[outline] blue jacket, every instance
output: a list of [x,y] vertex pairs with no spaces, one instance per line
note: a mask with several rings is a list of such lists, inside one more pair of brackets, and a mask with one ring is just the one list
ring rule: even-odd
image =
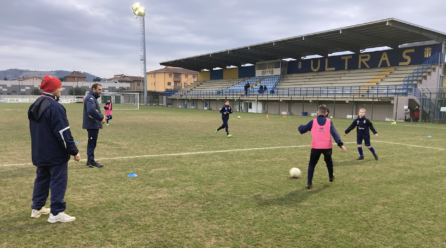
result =
[[[338,145],[339,147],[343,146],[343,142],[341,140],[339,135],[334,126],[333,122],[331,122],[330,128],[330,132],[335,141]],[[306,125],[301,125],[298,127],[298,131],[302,134],[307,133],[305,132],[311,131],[313,124],[313,120],[312,120]],[[326,118],[324,115],[319,115],[317,118],[317,120],[318,124],[322,126],[325,125],[327,119]]]
[[85,129],[102,129],[102,125],[101,122],[104,118],[104,117],[101,112],[101,110],[99,104],[97,100],[100,96],[93,92],[90,92],[85,98],[84,102],[83,117],[83,123],[82,128]]
[[369,127],[371,131],[372,129],[373,134],[377,134],[377,132],[374,128],[372,123],[366,118],[365,117],[361,118],[360,119],[358,115],[358,118],[354,120],[350,126],[345,130],[346,135],[347,134],[356,127],[357,127],[357,137],[364,138],[370,138],[369,131]]
[[58,165],[66,163],[70,160],[70,155],[74,156],[78,154],[78,150],[73,140],[70,129],[65,109],[51,94],[43,93],[41,97],[36,100],[29,108],[28,115],[31,138],[32,160],[33,164],[37,166],[49,166]]
[[[231,114],[233,112],[231,107],[228,105],[229,106],[224,105],[220,110],[220,112],[222,115],[222,119],[228,120],[229,118],[229,114]],[[227,112],[226,113],[226,114],[223,113]]]

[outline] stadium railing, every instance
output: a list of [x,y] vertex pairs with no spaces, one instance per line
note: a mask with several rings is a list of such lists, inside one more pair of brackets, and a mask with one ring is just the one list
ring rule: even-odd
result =
[[411,73],[404,79],[403,80],[403,85],[407,88],[408,88],[413,85],[416,84],[419,79],[424,76],[424,75],[428,70],[432,68],[433,65],[438,64],[442,64],[444,60],[444,58],[443,53],[441,53],[437,52],[427,59],[427,60]]
[[436,104],[427,96],[420,90],[418,88],[415,84],[413,90],[413,94],[420,102],[420,108],[425,111],[428,115],[434,117],[432,118],[440,119],[442,115],[440,106],[436,106]]
[[[262,97],[303,97],[301,96],[310,97],[381,97],[406,96],[412,92],[412,88],[408,88],[401,84],[400,85],[370,86],[365,87],[363,86],[344,86],[322,87],[310,87],[288,88],[279,88],[272,90],[268,90],[268,92],[260,93],[255,89],[248,90],[248,96]],[[195,91],[185,92],[181,97],[195,97],[199,98],[216,97],[240,97],[240,90],[193,90]],[[360,91],[361,89],[361,93],[357,93]]]

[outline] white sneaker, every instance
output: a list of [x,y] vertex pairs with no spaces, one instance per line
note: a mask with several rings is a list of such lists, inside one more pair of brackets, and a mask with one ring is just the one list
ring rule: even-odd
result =
[[76,220],[76,218],[68,215],[63,212],[60,212],[59,214],[55,216],[52,214],[51,213],[47,221],[50,223],[55,223],[60,222],[64,223],[67,222],[71,222],[75,220]]
[[38,218],[42,215],[45,215],[50,214],[50,208],[42,207],[40,210],[32,209],[31,218]]

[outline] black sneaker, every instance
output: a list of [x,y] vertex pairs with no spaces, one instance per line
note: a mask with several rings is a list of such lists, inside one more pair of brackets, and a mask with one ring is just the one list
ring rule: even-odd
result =
[[330,180],[328,181],[333,182],[335,178],[335,176],[334,175],[328,179]]
[[103,165],[96,162],[90,162],[89,165],[90,168],[99,168],[103,167]]
[[309,189],[313,188],[312,187],[312,182],[307,182],[306,188]]
[[364,156],[360,156],[356,159],[359,160],[363,160],[364,158]]
[[372,155],[375,157],[375,160],[378,160],[378,158],[377,154]]

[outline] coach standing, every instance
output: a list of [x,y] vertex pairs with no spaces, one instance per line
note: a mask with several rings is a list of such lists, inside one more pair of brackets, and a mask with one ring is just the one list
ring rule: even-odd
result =
[[[66,206],[64,199],[67,185],[68,176],[67,172],[70,155],[74,156],[75,161],[79,161],[80,157],[78,150],[72,138],[65,108],[58,102],[62,89],[62,84],[60,80],[54,77],[45,76],[42,81],[40,88],[43,92],[41,96],[30,107],[28,113],[29,123],[31,138],[32,160],[33,164],[37,167],[32,200],[33,202],[32,207],[31,218],[38,218],[43,214],[47,214],[51,213],[47,221],[51,223],[62,222],[70,222],[77,219],[64,213]],[[51,210],[44,207],[48,197],[50,189],[51,191]]]
[[87,154],[88,158],[87,161],[87,165],[91,168],[100,168],[104,166],[96,161],[95,162],[94,155],[94,151],[96,147],[97,138],[98,138],[99,129],[102,129],[102,124],[104,124],[106,120],[105,116],[101,112],[98,101],[97,100],[100,96],[102,92],[102,85],[97,83],[92,85],[90,93],[86,96],[84,101],[83,118],[83,129],[87,129],[88,133],[88,141]]

